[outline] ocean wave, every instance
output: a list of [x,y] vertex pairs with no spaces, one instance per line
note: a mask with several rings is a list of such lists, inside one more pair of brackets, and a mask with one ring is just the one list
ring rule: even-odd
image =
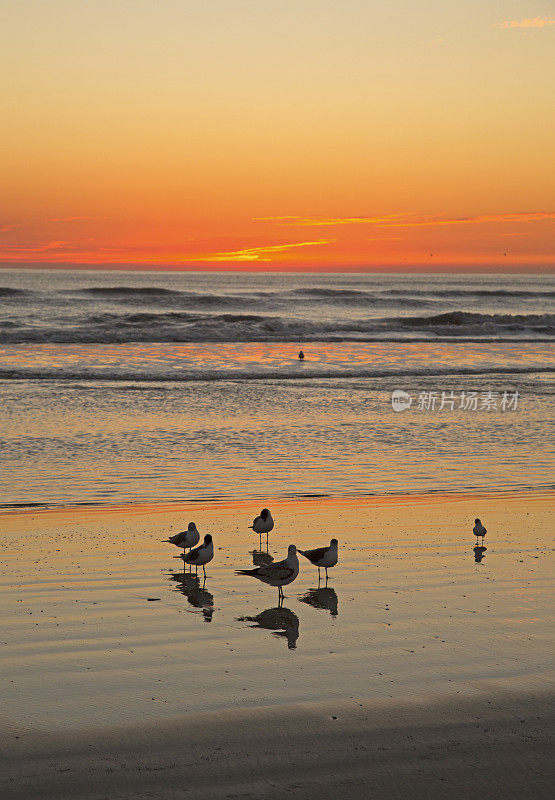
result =
[[307,287],[282,291],[260,291],[237,294],[233,293],[219,294],[181,290],[171,290],[161,287],[91,287],[78,290],[65,290],[74,295],[98,299],[112,300],[119,303],[143,304],[150,302],[161,305],[168,305],[182,307],[231,307],[240,308],[260,305],[281,306],[292,302],[309,300],[313,303],[332,304],[341,303],[350,306],[374,305],[379,307],[398,306],[416,307],[436,303],[432,298],[426,300],[421,297],[412,297],[408,291],[407,296],[387,297],[377,291]]
[[181,342],[255,342],[362,341],[416,339],[428,340],[441,339],[471,340],[530,339],[551,339],[555,334],[555,314],[483,314],[461,311],[455,311],[425,316],[356,319],[341,321],[316,321],[259,314],[225,313],[196,313],[180,311],[163,312],[102,313],[75,320],[67,318],[63,321],[59,320],[55,327],[26,325],[24,321],[10,321],[0,332],[0,343],[83,343],[108,344],[142,342],[160,343]]
[[488,289],[445,289],[440,286],[427,289],[389,289],[381,290],[381,294],[394,297],[427,297],[432,296],[437,299],[448,298],[492,298],[499,297],[508,299],[512,298],[516,300],[529,298],[536,299],[551,299],[555,298],[555,290],[536,290]]
[[548,367],[537,365],[530,365],[525,367],[507,366],[462,367],[464,366],[417,368],[408,366],[404,368],[378,369],[345,367],[333,369],[323,367],[310,370],[285,368],[236,369],[224,368],[215,370],[200,368],[196,370],[185,369],[179,372],[174,368],[153,373],[146,369],[104,368],[97,370],[84,368],[76,370],[59,369],[28,369],[22,368],[0,369],[0,380],[29,380],[38,381],[45,380],[87,382],[97,382],[101,381],[139,383],[175,383],[229,381],[272,381],[295,380],[310,381],[326,379],[419,378],[450,376],[516,375],[546,373],[555,373],[555,367]]
[[389,322],[402,328],[423,329],[433,333],[458,335],[461,331],[463,335],[476,335],[485,334],[496,335],[510,333],[532,332],[553,335],[555,331],[555,314],[484,314],[462,311],[452,311],[434,315],[400,318],[391,318]]
[[7,297],[5,298],[14,297],[20,297],[33,294],[32,293],[24,290],[11,287],[0,286],[0,297]]
[[292,290],[288,293],[295,295],[330,298],[334,299],[343,297],[344,298],[353,298],[355,299],[369,297],[369,292],[362,290],[342,289],[311,287],[305,287]]
[[301,298],[309,300],[313,303],[332,305],[343,304],[347,306],[370,306],[375,308],[402,307],[416,308],[435,305],[436,301],[432,298],[426,299],[422,297],[411,297],[408,291],[407,296],[385,297],[378,291],[351,290],[343,289],[317,288],[302,288],[289,291],[289,297],[295,299]]
[[121,305],[152,306],[183,309],[190,308],[250,308],[265,299],[271,299],[280,293],[266,293],[262,292],[241,294],[216,294],[208,292],[201,292],[169,289],[162,287],[91,287],[85,289],[65,291],[76,297]]
[[67,290],[68,293],[89,295],[95,297],[119,297],[121,296],[128,297],[137,296],[135,297],[179,296],[183,292],[160,287],[140,287],[117,286],[113,287],[89,287],[76,290]]
[[[462,302],[471,301],[511,302],[512,307],[520,301],[549,301],[555,297],[555,290],[548,289],[458,288],[446,288],[439,285],[422,288],[408,285],[402,288],[385,288],[378,286],[364,288],[304,287],[278,290],[260,289],[245,291],[226,291],[218,292],[172,289],[162,286],[96,286],[61,290],[57,293],[47,292],[48,302],[55,302],[70,296],[82,303],[102,303],[124,307],[132,306],[164,308],[182,310],[268,309],[282,310],[307,303],[313,306],[321,306],[376,310],[422,308],[437,308],[442,301],[450,305],[458,300]],[[11,287],[0,287],[0,297],[19,298],[38,294]]]

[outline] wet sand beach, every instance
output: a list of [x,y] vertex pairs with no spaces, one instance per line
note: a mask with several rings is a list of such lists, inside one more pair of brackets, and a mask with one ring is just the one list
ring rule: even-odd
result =
[[[288,791],[298,797],[366,796],[413,797],[467,797],[478,792],[487,797],[548,797],[548,743],[552,730],[552,675],[553,561],[551,496],[548,492],[496,493],[267,501],[277,522],[267,548],[247,527],[261,508],[254,501],[4,510],[1,516],[3,657],[1,666],[3,747],[2,797],[92,797],[272,797]],[[304,548],[326,544],[335,535],[340,541],[340,560],[326,584],[302,557],[299,578],[285,589],[283,608],[278,607],[277,590],[233,572],[269,557],[283,558],[290,542]],[[205,583],[184,569],[176,547],[161,541],[194,519],[200,532],[213,534],[216,552]],[[478,515],[489,528],[481,561],[477,563],[472,525]]]
[[3,747],[8,779],[3,781],[2,796],[10,800],[17,798],[170,798],[277,798],[288,794],[301,798],[371,797],[404,798],[466,798],[474,796],[493,798],[549,798],[553,784],[552,747],[553,705],[541,696],[502,692],[472,700],[458,698],[447,703],[428,698],[425,704],[350,702],[300,704],[209,713],[175,721],[127,728],[93,729],[43,735],[29,733]]

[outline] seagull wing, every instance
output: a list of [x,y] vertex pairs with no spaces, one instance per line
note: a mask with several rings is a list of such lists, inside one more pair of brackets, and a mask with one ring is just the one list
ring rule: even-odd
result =
[[291,577],[295,572],[294,568],[286,563],[281,563],[264,566],[259,568],[258,575],[262,578],[281,581]]
[[187,534],[186,530],[178,533],[173,536],[169,537],[168,541],[174,544],[179,546],[180,545],[185,541]]
[[305,551],[299,550],[300,553],[305,556],[308,560],[312,562],[316,562],[322,559],[326,554],[329,548],[327,547],[323,547]]
[[294,573],[294,568],[287,564],[287,559],[286,559],[277,563],[265,565],[252,569],[239,570],[235,573],[240,574],[253,576],[263,580],[281,580],[289,577]]
[[188,563],[194,563],[197,559],[200,552],[204,547],[204,544],[198,547],[193,549],[187,554],[183,556],[184,561]]

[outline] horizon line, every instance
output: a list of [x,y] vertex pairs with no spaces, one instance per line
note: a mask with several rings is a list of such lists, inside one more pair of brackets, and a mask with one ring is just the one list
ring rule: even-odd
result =
[[347,267],[336,265],[317,265],[297,266],[290,268],[278,265],[274,268],[266,264],[264,268],[257,268],[253,265],[240,268],[235,264],[229,268],[223,268],[220,263],[217,268],[210,265],[194,265],[178,263],[110,262],[16,262],[0,261],[0,270],[11,271],[24,270],[63,271],[115,271],[165,272],[228,273],[278,273],[291,274],[322,273],[343,274],[426,272],[448,274],[460,271],[472,273],[505,273],[548,274],[555,273],[555,263],[534,263],[527,265],[520,263],[492,263],[488,265],[464,262],[455,262],[434,265],[427,262],[419,262],[371,265],[354,265]]

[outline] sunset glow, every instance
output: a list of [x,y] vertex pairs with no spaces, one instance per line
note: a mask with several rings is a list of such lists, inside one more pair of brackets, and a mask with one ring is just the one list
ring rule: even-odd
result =
[[475,269],[545,271],[552,268],[555,233],[555,182],[553,169],[555,20],[548,3],[525,0],[503,4],[474,0],[425,3],[315,0],[212,3],[129,0],[76,3],[72,0],[2,2],[0,62],[5,79],[0,214],[0,265],[125,265],[149,268],[278,270]]

